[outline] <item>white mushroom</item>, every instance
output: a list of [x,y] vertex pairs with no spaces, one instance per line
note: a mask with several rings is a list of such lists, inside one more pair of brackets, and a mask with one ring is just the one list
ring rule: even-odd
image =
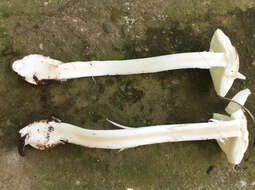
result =
[[36,85],[44,82],[48,80],[65,80],[75,78],[110,75],[124,75],[146,73],[152,73],[176,69],[193,68],[210,69],[210,71],[217,94],[221,96],[225,96],[236,78],[245,79],[243,75],[238,72],[239,68],[239,59],[237,51],[231,43],[229,38],[219,29],[217,29],[212,38],[210,45],[210,52],[182,53],[148,58],[127,60],[103,61],[74,62],[66,63],[37,54],[29,55],[20,60],[15,61],[12,65],[12,69],[28,82]]
[[[37,149],[43,150],[65,142],[92,148],[117,149],[123,149],[145,145],[167,142],[190,141],[201,140],[216,139],[222,149],[226,154],[229,162],[235,164],[240,164],[248,145],[248,140],[247,121],[242,109],[231,102],[226,109],[230,116],[218,114],[214,114],[213,118],[210,122],[200,123],[181,124],[163,125],[145,127],[133,128],[122,126],[118,124],[112,123],[122,128],[117,130],[91,130],[78,127],[71,124],[53,121],[43,121],[35,122],[27,126],[20,130],[21,137],[25,138],[24,146],[28,144]],[[234,98],[234,100],[243,105],[251,91],[247,89],[238,93]]]

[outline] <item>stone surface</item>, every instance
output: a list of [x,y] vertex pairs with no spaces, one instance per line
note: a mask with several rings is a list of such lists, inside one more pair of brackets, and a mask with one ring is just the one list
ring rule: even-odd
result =
[[[122,59],[148,57],[179,52],[202,51],[209,49],[209,40],[216,28],[221,28],[230,38],[240,54],[240,71],[247,76],[247,81],[236,81],[226,97],[230,97],[240,90],[248,87],[254,93],[255,85],[255,71],[252,63],[255,58],[255,1],[251,0],[218,0],[214,1],[200,0],[196,1],[186,0],[149,0],[145,1],[111,0],[58,0],[54,1],[34,0],[0,0],[0,149],[0,190],[14,189],[19,190],[73,189],[82,190],[102,189],[165,190],[201,189],[205,190],[226,189],[232,190],[245,189],[254,189],[255,168],[255,155],[253,143],[254,135],[254,125],[249,121],[251,144],[239,170],[235,171],[223,154],[215,141],[169,143],[140,147],[123,151],[90,149],[73,145],[62,145],[47,151],[39,151],[28,147],[24,158],[17,154],[18,130],[34,120],[48,119],[54,116],[66,122],[93,129],[114,129],[105,118],[130,126],[207,121],[216,112],[224,113],[226,103],[217,97],[207,70],[180,70],[151,74],[124,76],[85,78],[36,87],[26,83],[10,70],[10,63],[19,58],[32,53],[40,53],[63,61],[84,60],[97,60]],[[255,108],[253,103],[255,99],[253,94],[248,100],[246,105],[254,114]],[[213,169],[208,170],[213,165]]]

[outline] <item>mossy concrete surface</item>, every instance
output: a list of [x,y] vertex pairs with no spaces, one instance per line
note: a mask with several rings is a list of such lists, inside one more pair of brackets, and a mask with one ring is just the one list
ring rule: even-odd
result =
[[[151,74],[106,77],[86,78],[51,84],[46,86],[33,86],[24,82],[9,68],[12,62],[28,54],[37,53],[64,61],[85,60],[104,60],[148,57],[173,53],[208,50],[210,39],[217,28],[221,28],[230,38],[240,54],[240,72],[247,76],[247,80],[235,82],[227,97],[231,97],[240,90],[248,88],[255,94],[255,0],[217,0],[213,1],[203,0],[150,0],[144,1],[116,0],[0,0],[0,149],[0,190],[20,190],[120,190],[182,190],[186,189],[221,190],[255,189],[255,153],[253,141],[254,137],[254,125],[249,120],[250,142],[249,149],[238,170],[234,170],[215,141],[169,143],[139,147],[122,151],[91,149],[68,144],[59,146],[51,150],[43,151],[27,148],[25,157],[20,157],[17,152],[18,132],[22,127],[36,120],[49,119],[53,116],[85,128],[98,129],[114,129],[115,127],[106,122],[106,118],[127,125],[136,127],[148,125],[208,121],[214,112],[224,113],[226,102],[216,96],[208,70],[180,70]],[[251,95],[245,105],[255,114],[255,97]]]

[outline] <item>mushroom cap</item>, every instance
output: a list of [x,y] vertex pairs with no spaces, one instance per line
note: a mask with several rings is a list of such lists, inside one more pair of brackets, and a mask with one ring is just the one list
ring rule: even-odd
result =
[[219,29],[217,29],[214,33],[210,45],[210,51],[215,52],[224,52],[227,63],[227,67],[212,67],[210,70],[211,75],[215,89],[218,95],[223,96],[225,96],[231,87],[233,83],[236,78],[245,79],[245,76],[244,76],[238,72],[239,70],[239,57],[237,52],[235,48],[231,43],[230,39]]
[[[231,117],[224,115],[218,114],[214,114],[213,118],[215,119],[222,120],[239,120],[242,126],[241,127],[241,135],[237,137],[226,138],[222,139],[217,139],[217,141],[220,147],[226,155],[229,162],[235,164],[235,165],[240,163],[241,162],[248,147],[249,140],[248,137],[249,134],[247,128],[247,121],[243,111],[240,106],[233,102],[230,102],[226,108],[226,112],[231,115]],[[250,94],[250,90],[249,89],[245,89],[236,94],[232,99],[242,105],[246,102],[246,100]]]
[[41,82],[39,81],[42,80],[53,80],[57,79],[58,73],[56,69],[58,65],[62,63],[62,62],[51,58],[36,54],[32,54],[32,55],[25,56],[24,58],[16,61],[12,63],[12,70],[14,71],[25,80],[30,83],[36,85]]

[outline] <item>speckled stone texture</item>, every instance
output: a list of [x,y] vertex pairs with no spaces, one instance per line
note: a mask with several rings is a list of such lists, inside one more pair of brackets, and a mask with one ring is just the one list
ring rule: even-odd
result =
[[[92,149],[71,145],[60,146],[47,151],[40,151],[27,147],[26,157],[20,157],[17,152],[18,132],[22,127],[36,120],[49,119],[54,116],[66,122],[93,129],[114,129],[115,127],[106,122],[106,118],[130,126],[135,126],[208,121],[214,112],[223,113],[227,102],[216,96],[208,70],[180,70],[151,74],[88,78],[78,79],[36,87],[26,83],[9,69],[12,62],[28,54],[39,53],[62,61],[123,59],[147,57],[175,53],[208,50],[211,37],[216,28],[221,28],[230,38],[240,55],[240,72],[248,77],[246,81],[236,80],[227,97],[231,97],[240,90],[248,88],[255,94],[255,0],[249,0],[199,0],[195,1],[189,0],[149,0],[145,1],[117,0],[0,0],[0,7],[0,172],[0,190],[7,190],[112,190],[191,190],[195,189],[206,190],[224,190],[255,189],[255,173],[254,124],[249,120],[250,145],[245,157],[239,168],[234,169],[229,163],[215,141],[169,143],[139,147],[122,151]],[[254,95],[250,95],[246,105],[251,112],[255,112]]]

